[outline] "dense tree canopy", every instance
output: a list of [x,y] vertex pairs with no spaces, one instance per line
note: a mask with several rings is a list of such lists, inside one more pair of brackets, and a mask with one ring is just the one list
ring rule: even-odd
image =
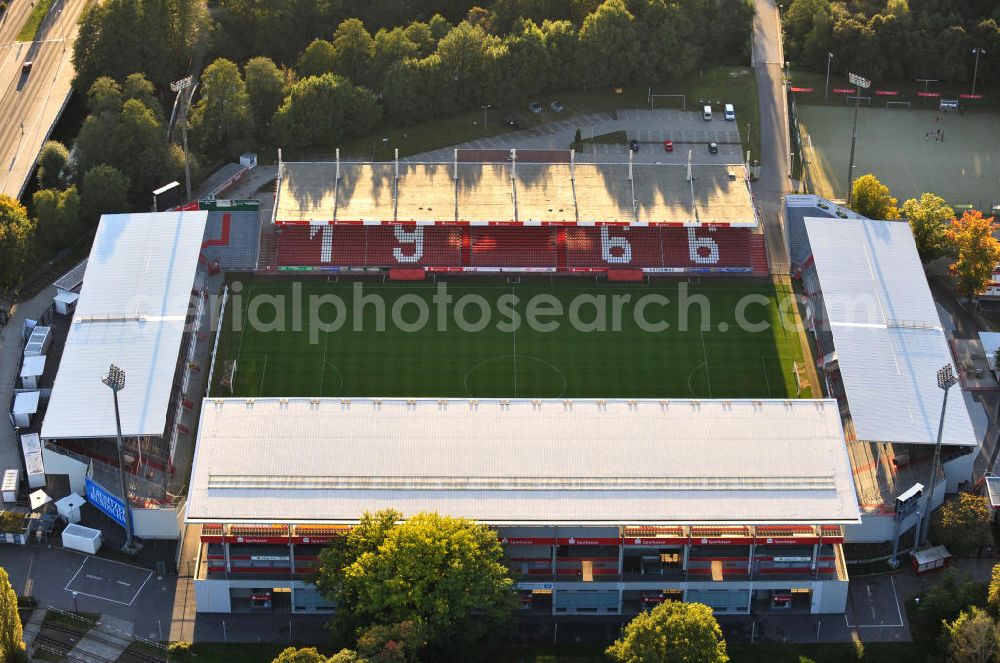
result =
[[[792,0],[784,16],[786,54],[791,61],[825,71],[828,53],[833,53],[832,68],[835,72],[855,71],[875,80],[903,80],[917,78],[933,78],[945,81],[969,81],[973,73],[975,63],[970,49],[979,46],[990,52],[1000,53],[1000,5],[988,0],[891,0],[886,3],[866,3],[855,0],[840,1],[822,0]],[[979,74],[983,80],[996,80],[1000,75],[1000,58],[991,58],[980,61]]]
[[622,637],[614,642],[605,653],[617,663],[727,663],[729,659],[721,630],[710,608],[704,604],[673,601],[665,601],[650,611],[641,613],[626,626]]
[[39,187],[44,188],[59,187],[65,182],[65,170],[69,160],[69,150],[61,143],[50,139],[42,147],[37,160],[37,181]]
[[[953,554],[966,555],[978,552],[979,547],[992,544],[992,535],[990,525],[991,513],[988,499],[983,496],[960,492],[956,499],[946,501],[934,515],[932,523],[931,538],[934,542],[946,545]],[[1000,260],[999,256],[992,262],[993,266]]]
[[[29,217],[26,209],[18,200],[0,193],[0,287],[5,289],[16,285],[22,276],[21,272],[27,260],[31,240],[34,230],[34,223]],[[0,582],[0,590],[4,589]]]
[[244,70],[246,90],[249,97],[253,120],[259,136],[263,137],[270,128],[275,113],[280,106],[285,96],[286,80],[285,72],[279,69],[271,59],[264,57],[255,57],[248,61]]
[[[975,296],[984,292],[992,280],[993,270],[1000,261],[1000,243],[993,234],[998,230],[992,217],[984,218],[979,211],[966,211],[962,217],[953,221],[946,234],[951,246],[951,252],[955,259],[950,268],[956,280],[956,288],[962,295]],[[961,493],[953,511],[941,508],[942,518],[955,517],[957,522],[970,522],[983,507],[973,500],[973,496]],[[975,541],[990,538],[988,525],[985,534],[977,534]],[[943,538],[952,546],[951,536]],[[962,546],[967,542],[971,545],[972,540],[962,540]],[[989,541],[980,541],[978,545],[986,545]],[[947,519],[941,525],[947,525]],[[967,531],[962,527],[961,532]]]
[[[22,628],[20,617],[17,608],[17,596],[11,584],[6,570],[0,567],[0,660],[27,660],[24,651]],[[4,196],[0,195],[0,224],[2,224],[5,204]],[[0,233],[2,233],[2,226],[0,226]]]
[[76,187],[72,186],[64,190],[55,188],[38,190],[33,195],[32,206],[37,222],[36,232],[41,240],[51,249],[59,249],[70,244],[79,237],[80,225],[80,197]]
[[887,186],[883,185],[875,176],[869,173],[857,178],[853,183],[852,201],[851,208],[860,214],[870,219],[884,219],[888,220],[900,218],[896,198],[892,197]]
[[352,85],[346,78],[332,74],[304,78],[293,85],[288,96],[275,115],[274,124],[278,137],[289,147],[333,147],[345,138],[366,134],[375,126],[379,119],[380,109],[373,94],[365,88]]
[[372,515],[367,514],[345,539],[321,553],[317,584],[339,607],[334,619],[336,630],[345,636],[360,636],[373,626],[395,626],[386,633],[368,634],[376,644],[392,640],[394,630],[405,630],[410,641],[418,641],[429,660],[445,657],[449,653],[471,651],[475,642],[507,624],[513,616],[517,600],[508,571],[502,562],[502,549],[495,531],[474,522],[432,514],[419,514],[397,525],[400,514],[389,510]]
[[183,166],[183,157],[177,147],[166,142],[164,128],[154,111],[137,98],[123,99],[122,87],[107,76],[95,81],[88,93],[88,103],[91,113],[85,120],[76,142],[76,171],[79,182],[84,173],[99,164],[111,165],[130,177],[129,199],[134,202],[149,201],[151,191],[156,187],[179,177]]
[[910,199],[904,202],[902,209],[902,216],[908,220],[916,243],[917,249],[922,261],[926,262],[945,255],[949,252],[950,248],[946,233],[949,224],[955,216],[953,209],[947,205],[943,198],[932,193],[923,193],[919,199]]
[[122,81],[129,73],[142,72],[155,84],[164,90],[170,82],[185,75],[192,57],[197,49],[205,45],[211,24],[205,0],[107,0],[99,3],[90,3],[81,15],[79,35],[73,47],[73,62],[76,72],[75,85],[78,90],[87,90],[98,77],[107,76]]
[[949,663],[993,663],[1000,649],[1000,632],[992,617],[984,610],[976,606],[972,606],[960,614],[954,621],[945,623],[944,638],[947,644],[948,658]]
[[128,194],[130,186],[130,180],[124,173],[112,166],[104,164],[99,164],[87,170],[83,177],[80,210],[81,218],[85,223],[95,226],[101,215],[105,213],[117,213],[129,211]]
[[203,154],[210,159],[224,159],[233,160],[252,145],[253,119],[249,95],[244,81],[236,64],[224,58],[219,58],[206,67],[201,78],[200,97],[193,110],[190,121],[193,138]]

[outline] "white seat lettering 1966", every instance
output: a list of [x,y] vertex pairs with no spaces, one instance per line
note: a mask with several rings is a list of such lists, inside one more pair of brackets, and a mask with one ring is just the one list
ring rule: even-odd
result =
[[394,233],[397,240],[402,244],[411,244],[413,247],[413,253],[409,255],[405,255],[400,247],[393,247],[393,256],[397,262],[404,263],[416,263],[422,258],[424,249],[423,242],[423,226],[414,227],[413,230],[408,230],[404,227],[398,225],[394,227]]

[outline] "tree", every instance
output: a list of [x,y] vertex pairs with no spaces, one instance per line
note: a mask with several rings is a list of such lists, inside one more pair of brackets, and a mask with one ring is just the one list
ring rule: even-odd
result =
[[992,569],[990,581],[988,587],[987,600],[987,604],[990,611],[995,617],[1000,614],[1000,564],[995,564]]
[[292,86],[288,96],[275,115],[274,126],[279,138],[291,147],[332,147],[345,137],[351,137],[369,133],[380,118],[380,109],[373,94],[367,89],[351,85],[347,79],[333,74],[327,74],[317,77],[309,77],[299,81]]
[[374,40],[365,27],[362,21],[356,18],[350,18],[339,24],[332,39],[334,67],[332,71],[347,77],[355,84],[363,84],[368,82],[368,74],[374,49]]
[[992,663],[1000,650],[998,640],[1000,633],[992,617],[986,611],[974,606],[962,612],[953,622],[945,624],[944,637],[947,643],[948,659],[951,663]]
[[133,73],[126,77],[121,87],[122,100],[135,99],[139,100],[148,108],[152,110],[158,121],[162,122],[164,118],[163,113],[163,109],[156,95],[154,85],[141,73]]
[[65,145],[58,141],[50,140],[42,146],[37,162],[37,176],[38,186],[42,188],[54,188],[62,186],[65,182],[65,172],[69,159],[69,152]]
[[386,74],[391,66],[408,58],[416,57],[419,52],[418,45],[412,41],[405,30],[398,27],[390,31],[381,28],[374,36],[372,55],[370,65],[370,79],[375,89],[382,90]]
[[436,660],[472,650],[476,642],[510,623],[517,606],[513,582],[503,562],[503,552],[495,531],[472,521],[429,513],[418,514],[399,524],[394,523],[400,514],[390,511],[366,516],[342,543],[321,552],[317,586],[339,606],[332,625],[340,633],[357,633],[373,625],[396,625],[412,621],[426,644],[421,649],[427,660]]
[[[332,659],[320,653],[315,647],[303,648],[288,647],[279,653],[272,663],[330,663]],[[355,658],[346,658],[338,659],[338,663],[361,663],[355,654]]]
[[897,199],[891,196],[888,187],[884,185],[873,175],[869,173],[857,178],[853,183],[851,208],[858,213],[870,219],[883,219],[890,220],[899,218],[899,211],[897,207]]
[[315,38],[302,53],[297,64],[297,72],[300,77],[320,76],[324,74],[333,72],[335,67],[336,55],[333,44],[326,40]]
[[98,76],[108,76],[119,81],[135,71],[144,72],[154,84],[164,88],[172,81],[183,76],[195,52],[206,44],[211,24],[205,0],[106,0],[105,2],[89,4],[81,16],[78,37],[73,46],[72,59],[76,73],[74,84],[79,91],[87,90]]
[[[6,195],[0,194],[0,288],[10,288],[19,282],[22,275],[21,271],[27,259],[31,240],[34,230],[34,223],[29,217],[26,209],[19,201]],[[6,573],[0,580],[0,593],[3,589],[2,581],[6,579]],[[0,637],[4,633],[0,629]]]
[[965,212],[961,218],[954,220],[945,233],[952,247],[951,251],[956,261],[949,267],[956,278],[956,287],[959,293],[966,296],[975,296],[985,291],[992,279],[993,270],[1000,261],[1000,242],[992,234],[997,230],[992,217],[984,218],[980,212],[975,210]]
[[579,64],[585,80],[595,88],[624,84],[631,80],[636,71],[637,64],[642,58],[635,18],[622,0],[607,0],[592,13],[587,16],[579,32],[581,62]]
[[252,145],[253,120],[249,96],[238,66],[230,60],[219,58],[206,67],[202,75],[201,95],[191,117],[191,130],[196,143],[210,159],[232,159]]
[[926,592],[915,607],[910,624],[914,640],[923,648],[934,649],[941,644],[938,636],[942,631],[944,623],[956,619],[962,611],[973,605],[982,605],[986,598],[986,588],[982,582],[964,581],[956,569],[948,569],[941,574],[937,583]]
[[357,647],[359,654],[372,663],[418,663],[417,655],[423,643],[423,638],[420,627],[413,622],[408,621],[397,624],[387,625],[373,625],[362,631],[358,637]]
[[101,215],[107,213],[128,212],[131,208],[128,202],[129,178],[123,173],[112,166],[100,164],[93,167],[84,174],[80,205],[80,215],[83,222],[90,225],[95,226]]
[[991,514],[989,502],[986,497],[967,493],[959,493],[957,499],[945,502],[935,515],[933,522],[932,538],[935,542],[947,545],[951,552],[958,555],[965,555],[975,553],[980,546],[991,545],[992,537],[990,524]]
[[955,216],[952,208],[945,203],[944,199],[932,193],[923,193],[919,199],[909,199],[903,203],[902,214],[908,221],[912,231],[921,260],[925,263],[947,254],[949,248],[946,233],[948,225]]
[[36,236],[47,246],[52,249],[60,249],[69,245],[78,237],[80,208],[80,197],[75,186],[65,190],[53,189],[43,189],[33,193],[32,208],[36,217]]
[[697,603],[683,603],[676,601],[664,601],[652,610],[636,616],[625,628],[623,637],[617,640],[607,649],[606,654],[618,663],[726,663],[729,659],[721,630],[710,607]]
[[[24,658],[24,648],[21,619],[17,609],[17,596],[11,584],[7,571],[0,566],[0,650],[1,660],[18,660]],[[0,195],[0,215],[3,213],[6,196]],[[0,216],[0,223],[4,217]]]
[[285,96],[285,74],[277,67],[273,61],[265,57],[255,57],[247,62],[244,69],[245,83],[254,123],[260,136],[263,136],[270,127],[275,113],[280,106]]

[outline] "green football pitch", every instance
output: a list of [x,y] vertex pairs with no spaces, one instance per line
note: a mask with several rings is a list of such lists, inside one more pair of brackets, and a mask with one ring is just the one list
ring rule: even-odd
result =
[[788,286],[740,279],[671,280],[644,284],[586,283],[543,279],[408,284],[304,278],[298,281],[266,277],[235,282],[222,326],[222,335],[211,391],[214,396],[414,397],[627,398],[776,398],[799,396],[793,364],[804,361]]

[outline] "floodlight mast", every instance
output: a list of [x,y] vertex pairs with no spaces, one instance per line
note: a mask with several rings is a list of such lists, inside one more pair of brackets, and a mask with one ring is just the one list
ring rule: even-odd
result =
[[850,206],[852,201],[853,187],[853,176],[856,140],[857,127],[861,90],[870,88],[871,81],[853,73],[848,73],[849,82],[856,86],[856,105],[853,123],[851,147],[850,149],[849,170],[847,182],[848,191],[847,194],[847,205]]
[[170,84],[171,90],[177,93],[168,131],[168,142],[173,124],[174,114],[177,109],[178,103],[180,103],[180,114],[178,120],[181,125],[184,161],[186,192],[186,202],[190,201],[192,197],[187,132],[187,116],[188,108],[196,86],[193,76],[188,76]]
[[125,387],[125,371],[112,363],[109,368],[108,375],[102,378],[102,382],[112,390],[115,410],[117,452],[120,472],[121,490],[125,520],[126,542],[122,549],[125,553],[132,554],[138,553],[139,548],[133,539],[131,510],[126,480],[118,398],[117,393]]
[[937,386],[944,391],[938,430],[932,464],[927,487],[928,492],[921,527],[920,535],[917,540],[917,545],[926,543],[929,530],[930,514],[937,481],[937,474],[940,458],[944,423],[949,391],[958,381],[953,372],[952,365],[949,363],[937,371]]

